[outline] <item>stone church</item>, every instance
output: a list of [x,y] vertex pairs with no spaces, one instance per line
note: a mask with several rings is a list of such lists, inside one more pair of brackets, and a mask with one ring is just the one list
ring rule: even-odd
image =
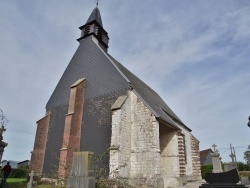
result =
[[191,133],[191,129],[187,127],[154,90],[127,69],[108,53],[109,36],[103,25],[98,5],[92,12],[85,24],[80,27],[81,35],[78,40],[79,46],[68,65],[46,105],[46,115],[37,121],[37,130],[31,158],[30,169],[43,176],[51,173],[56,168],[60,176],[67,177],[67,167],[71,167],[73,151],[91,151],[97,156],[109,151],[102,160],[102,164],[108,176],[135,177],[139,176],[150,177],[160,176],[164,177],[185,178],[194,180],[201,178],[200,169],[199,142]]

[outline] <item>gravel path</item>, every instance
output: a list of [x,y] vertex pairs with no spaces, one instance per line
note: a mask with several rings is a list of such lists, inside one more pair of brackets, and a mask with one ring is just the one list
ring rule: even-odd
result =
[[205,180],[199,180],[201,181],[189,182],[185,185],[180,187],[181,188],[199,188],[199,186],[200,186],[204,183],[206,183]]

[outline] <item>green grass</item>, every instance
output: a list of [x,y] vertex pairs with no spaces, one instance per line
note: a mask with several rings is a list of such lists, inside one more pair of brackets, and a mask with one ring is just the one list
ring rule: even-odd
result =
[[22,182],[26,182],[26,178],[8,178],[7,181],[7,183],[13,183]]
[[27,183],[25,178],[8,178],[7,180],[8,188],[25,188],[27,187]]
[[[8,188],[27,188],[27,183],[26,178],[8,178],[7,180]],[[49,185],[39,185],[36,187],[41,188],[50,188],[53,186]],[[60,188],[59,186],[58,188]]]

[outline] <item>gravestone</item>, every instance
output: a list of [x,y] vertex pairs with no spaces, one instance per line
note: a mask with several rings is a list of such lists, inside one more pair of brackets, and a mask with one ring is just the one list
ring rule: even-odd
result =
[[208,173],[205,175],[205,179],[207,183],[208,184],[203,184],[198,188],[246,188],[244,187],[246,186],[237,184],[239,181],[239,177],[238,173],[236,169],[234,169],[232,170],[227,172],[217,173]]
[[218,173],[223,172],[221,164],[221,160],[220,155],[217,149],[215,148],[217,147],[214,143],[212,146],[214,149],[214,153],[211,153],[212,160],[213,166],[213,173]]
[[74,152],[73,155],[73,160],[70,175],[68,178],[67,184],[67,188],[95,188],[95,180],[93,166],[93,162],[94,154],[95,153],[86,151],[87,152]]
[[246,186],[237,184],[239,181],[239,175],[237,169],[235,169],[225,172],[222,171],[221,164],[221,159],[218,150],[216,150],[216,146],[217,147],[214,143],[212,146],[214,149],[214,153],[210,156],[212,156],[213,168],[213,173],[206,173],[205,178],[205,179],[207,183],[206,184],[202,184],[199,188],[246,188],[244,187]]

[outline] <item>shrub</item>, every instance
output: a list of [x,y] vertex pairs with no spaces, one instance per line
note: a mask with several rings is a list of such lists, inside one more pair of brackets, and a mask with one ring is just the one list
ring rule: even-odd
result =
[[26,178],[28,174],[28,169],[23,169],[17,168],[19,169],[12,169],[12,174],[8,177],[13,178]]
[[246,171],[250,170],[249,167],[249,165],[243,162],[238,162],[238,165],[239,171]]
[[201,172],[202,178],[205,178],[206,173],[212,173],[213,169],[213,165],[204,165],[206,166],[201,166]]

